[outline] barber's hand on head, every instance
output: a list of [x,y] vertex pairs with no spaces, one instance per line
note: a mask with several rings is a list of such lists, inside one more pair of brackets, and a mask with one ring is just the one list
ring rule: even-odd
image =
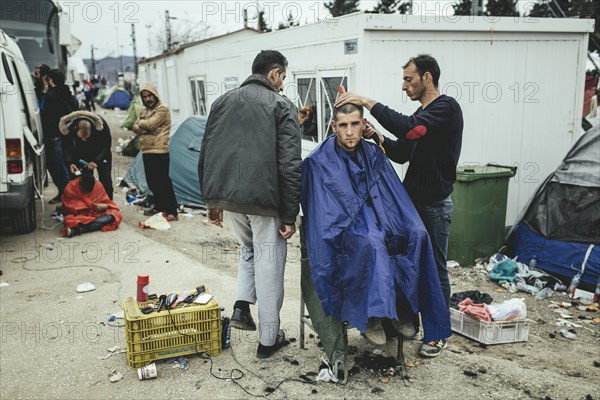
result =
[[295,225],[284,225],[279,229],[279,233],[282,238],[286,240],[290,239],[294,234],[296,232],[296,228]]
[[221,209],[207,209],[207,215],[209,224],[212,224],[222,228],[223,226],[223,210]]
[[377,102],[364,96],[359,95],[352,92],[346,92],[348,93],[341,94],[337,100],[336,99],[335,107],[339,107],[343,105],[351,103],[353,104],[360,105],[370,110]]
[[378,143],[383,143],[384,139],[384,136],[378,131],[374,128],[372,123],[371,122],[367,120],[367,123],[366,123],[362,133],[363,138],[376,140],[373,136],[376,136],[378,139]]
[[71,173],[75,175],[78,170],[77,166],[75,164],[71,164],[69,168]]
[[87,165],[87,169],[89,170],[93,170],[97,168],[97,164],[94,162],[89,162]]

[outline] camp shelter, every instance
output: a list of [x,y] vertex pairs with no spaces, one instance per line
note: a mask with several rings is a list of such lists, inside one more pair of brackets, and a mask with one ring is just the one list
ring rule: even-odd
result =
[[[198,166],[201,144],[205,129],[207,118],[198,116],[193,116],[186,119],[181,123],[172,127],[169,143],[170,165],[169,170],[178,204],[196,207],[204,207],[204,202],[201,197],[198,173]],[[142,157],[142,153],[140,151],[130,166],[123,180],[127,186],[135,186],[140,192],[151,194],[146,181]]]
[[517,222],[511,236],[515,252],[521,262],[528,263],[535,258],[538,268],[560,276],[570,278],[579,272],[583,272],[581,280],[595,287],[600,273],[600,126],[597,125],[585,133],[573,146],[557,169],[541,184],[525,209],[522,216]]
[[122,124],[122,127],[131,130],[136,121],[140,114],[142,109],[142,103],[141,96],[137,93],[132,99],[128,109],[127,110],[127,115],[125,119]]
[[129,108],[132,98],[130,94],[124,89],[120,87],[116,87],[112,93],[106,97],[106,100],[102,103],[102,107],[107,109],[111,109],[118,108],[122,110],[126,110]]
[[[402,90],[402,68],[410,57],[427,52],[437,59],[441,68],[440,91],[457,99],[463,110],[464,120],[463,144],[459,164],[483,166],[492,163],[518,167],[516,176],[509,180],[506,223],[511,224],[544,177],[551,173],[567,151],[583,132],[580,127],[583,107],[585,66],[588,37],[594,26],[594,20],[579,19],[416,15],[356,13],[268,33],[241,32],[180,46],[177,50],[139,62],[140,85],[150,81],[157,86],[162,99],[169,105],[173,121],[180,121],[191,115],[207,115],[212,103],[223,93],[240,85],[250,75],[253,59],[262,49],[277,49],[285,55],[289,63],[283,93],[299,107],[315,104],[318,125],[317,141],[302,140],[303,157],[327,136],[332,107],[341,83],[350,91],[366,95],[410,116],[421,104],[410,100]],[[407,165],[395,165],[400,177],[404,176]],[[370,115],[366,112],[367,117],[379,127]]]
[[94,99],[96,103],[102,105],[110,96],[114,90],[114,87],[100,87]]

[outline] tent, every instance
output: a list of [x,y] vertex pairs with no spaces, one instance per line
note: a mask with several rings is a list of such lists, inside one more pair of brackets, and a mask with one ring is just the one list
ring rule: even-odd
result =
[[140,114],[142,109],[142,102],[141,97],[138,93],[138,95],[134,96],[127,111],[127,115],[123,123],[122,122],[122,127],[131,130],[136,121]]
[[581,136],[568,153],[558,168],[543,182],[525,208],[513,229],[510,236],[515,252],[519,260],[527,264],[535,257],[539,268],[559,277],[569,279],[579,272],[583,272],[582,281],[593,286],[597,284],[600,273],[600,126],[595,126]]
[[95,103],[98,104],[102,105],[110,96],[114,91],[114,88],[102,87],[100,87],[96,95],[95,99]]
[[127,91],[120,87],[116,87],[114,91],[110,95],[106,97],[106,99],[102,105],[103,108],[111,109],[118,108],[124,110],[128,109],[132,100],[131,95]]
[[[173,182],[174,189],[178,204],[188,205],[194,207],[204,207],[204,202],[201,197],[198,173],[198,166],[201,144],[206,124],[206,117],[192,116],[172,128],[169,142],[170,162],[170,176]],[[140,192],[151,194],[147,185],[144,170],[141,151],[136,157],[123,178],[124,183],[128,186],[137,187]]]

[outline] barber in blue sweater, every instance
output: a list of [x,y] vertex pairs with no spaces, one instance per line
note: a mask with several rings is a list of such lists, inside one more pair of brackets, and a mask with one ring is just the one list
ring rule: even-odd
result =
[[[369,126],[362,134],[367,138],[374,137],[380,143],[391,160],[398,163],[411,161],[403,183],[421,217],[430,236],[443,294],[448,306],[450,297],[450,285],[446,263],[449,229],[453,208],[451,197],[456,176],[456,168],[460,155],[463,126],[463,119],[461,107],[454,98],[440,94],[438,87],[440,69],[436,60],[430,55],[421,54],[410,59],[404,68],[402,89],[412,101],[418,101],[422,104],[412,116],[404,115],[370,98],[349,92],[341,95],[334,106],[339,107],[347,103],[360,104],[368,109],[373,117],[387,130],[398,138],[392,140]],[[435,342],[423,343],[420,350],[421,356],[436,357],[447,345],[446,340],[440,340]]]

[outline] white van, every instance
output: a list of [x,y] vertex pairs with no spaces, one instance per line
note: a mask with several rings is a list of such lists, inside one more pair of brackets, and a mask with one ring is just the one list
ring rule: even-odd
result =
[[18,46],[4,31],[0,30],[0,194],[0,206],[2,227],[5,219],[12,219],[15,233],[29,233],[37,227],[35,202],[36,188],[41,193],[43,178],[46,170],[41,119],[32,78]]

